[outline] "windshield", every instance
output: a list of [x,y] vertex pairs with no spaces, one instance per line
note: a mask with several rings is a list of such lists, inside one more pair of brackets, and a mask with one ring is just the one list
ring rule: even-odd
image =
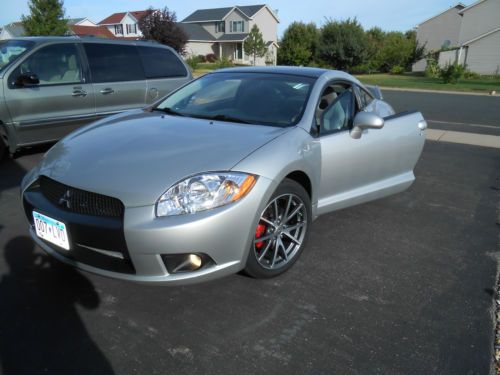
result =
[[30,41],[16,40],[8,40],[6,41],[0,41],[0,71],[1,71],[17,59],[32,47],[35,43]]
[[170,114],[184,116],[252,124],[258,124],[284,127],[296,124],[301,118],[306,106],[311,89],[315,81],[315,78],[283,74],[240,72],[211,73],[185,86],[168,97],[156,107],[156,110],[162,110]]

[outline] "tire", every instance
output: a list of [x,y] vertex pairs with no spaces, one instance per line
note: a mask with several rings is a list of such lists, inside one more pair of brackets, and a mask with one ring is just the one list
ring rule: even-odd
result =
[[249,252],[244,272],[255,278],[271,278],[283,273],[292,267],[299,257],[307,243],[312,215],[310,197],[304,188],[293,180],[285,179],[278,187],[270,199],[260,217],[257,227],[252,230],[254,237]]

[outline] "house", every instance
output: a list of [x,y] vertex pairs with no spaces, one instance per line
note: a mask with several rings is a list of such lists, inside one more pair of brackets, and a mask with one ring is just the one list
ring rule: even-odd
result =
[[[416,39],[420,45],[425,45],[425,52],[429,53],[434,51],[438,51],[443,48],[449,48],[454,46],[458,46],[462,19],[462,17],[459,12],[465,8],[465,4],[459,3],[454,6],[418,24],[416,28]],[[427,63],[425,58],[416,62],[411,69],[414,71],[424,71]]]
[[[68,19],[67,22],[69,30],[66,35],[82,37],[95,37],[115,39],[115,36],[104,26],[99,26],[87,18],[79,18],[75,19]],[[5,26],[0,34],[0,40],[5,39],[9,39],[19,37],[25,35],[25,31],[21,22],[15,22]]]
[[480,0],[463,9],[460,13],[463,17],[459,40],[460,48],[458,52],[457,60],[461,63],[465,63],[471,71],[481,74],[490,75],[496,75],[500,74],[500,0]]
[[267,47],[267,52],[265,56],[256,60],[256,65],[276,64],[278,43],[277,42],[277,26],[280,21],[274,11],[266,5],[253,5],[251,6],[237,6],[222,8],[203,9],[197,10],[189,15],[178,24],[187,34],[189,39],[185,49],[188,55],[204,55],[213,54],[218,58],[226,58],[236,63],[250,65],[253,61],[253,56],[249,56],[244,49],[244,42],[253,26],[258,25]]
[[[468,6],[459,4],[418,25],[417,34],[417,41],[422,44],[427,42],[426,52],[439,51],[438,64],[442,67],[450,63],[466,64],[468,69],[474,72],[487,75],[500,74],[500,0],[479,0]],[[427,62],[423,59],[414,64],[412,71],[424,71]]]
[[3,26],[2,30],[0,33],[0,40],[10,39],[18,37],[24,35],[24,27],[23,27],[21,22],[14,22],[7,25]]
[[150,13],[150,10],[142,10],[140,11],[129,11],[125,12],[115,13],[109,16],[98,23],[99,26],[103,26],[107,28],[116,38],[120,38],[137,39],[142,37],[142,34],[139,28],[138,23],[142,18]]

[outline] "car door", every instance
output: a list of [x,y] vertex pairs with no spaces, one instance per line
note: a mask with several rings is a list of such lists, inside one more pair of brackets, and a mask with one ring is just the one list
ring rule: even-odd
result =
[[[95,116],[94,94],[92,85],[88,83],[88,79],[82,63],[81,52],[76,43],[59,43],[43,46],[18,63],[9,75],[6,96],[6,104],[17,132],[17,145],[26,145],[59,139],[76,128],[93,120]],[[18,84],[20,74],[37,75],[39,84]]]
[[163,46],[149,46],[137,45],[147,80],[147,88],[146,103],[150,104],[191,80],[191,74],[189,70],[182,61],[180,57],[172,50]]
[[[359,139],[354,139],[350,134],[356,113],[360,111],[361,105],[352,85],[345,83],[334,83],[326,87],[324,93],[333,87],[334,94],[332,99],[331,94],[323,95],[318,106],[317,117],[319,121],[319,140],[321,147],[321,177],[318,198],[318,213],[320,214],[382,197],[406,189],[414,180],[413,169],[421,152],[425,139],[417,124],[424,119],[419,112],[387,116],[382,129],[365,129]],[[375,107],[374,103],[365,104],[368,110]],[[325,108],[321,109],[321,101]]]
[[145,106],[146,89],[147,85],[143,69],[136,46],[133,45],[105,43],[83,43],[90,69],[92,82],[95,94],[96,112],[98,116],[103,116],[131,109],[141,108]]

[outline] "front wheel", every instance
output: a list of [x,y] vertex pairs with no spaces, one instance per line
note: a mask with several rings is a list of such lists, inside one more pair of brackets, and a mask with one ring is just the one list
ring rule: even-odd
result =
[[251,276],[258,278],[268,278],[276,276],[286,271],[295,263],[306,244],[308,237],[311,218],[311,201],[309,195],[302,186],[293,180],[285,179],[278,187],[265,208],[254,231],[254,237],[247,260],[245,272]]

